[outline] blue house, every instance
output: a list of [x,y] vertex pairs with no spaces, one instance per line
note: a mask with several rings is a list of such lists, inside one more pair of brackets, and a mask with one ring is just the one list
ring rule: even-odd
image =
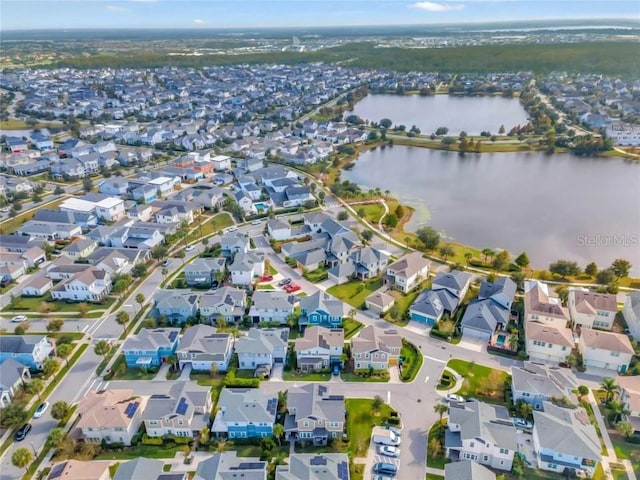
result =
[[410,313],[411,319],[429,325],[433,325],[438,321],[446,311],[449,315],[453,315],[465,296],[470,284],[471,278],[470,273],[454,270],[448,273],[442,272],[437,274],[432,283],[431,289],[421,292],[410,308]]
[[168,357],[174,356],[178,345],[180,328],[156,328],[154,329],[142,329],[137,335],[133,335],[127,338],[124,343],[122,349],[125,358],[126,366],[135,368],[159,366],[167,361]]
[[52,139],[42,134],[36,133],[31,138],[33,144],[39,151],[51,150],[55,147]]
[[218,403],[218,409],[211,431],[218,435],[226,435],[228,439],[239,438],[260,438],[273,436],[273,426],[275,421],[278,401],[277,395],[266,393],[260,389],[244,388],[226,388],[221,391]]
[[0,338],[0,363],[9,358],[19,362],[33,371],[41,370],[43,366],[44,361],[51,356],[54,350],[54,345],[46,336],[30,335],[2,335]]
[[323,292],[319,291],[314,294],[309,296],[300,298],[301,316],[299,320],[299,326],[305,326],[309,325],[318,326],[324,326],[330,328],[341,327],[345,311],[344,303]]

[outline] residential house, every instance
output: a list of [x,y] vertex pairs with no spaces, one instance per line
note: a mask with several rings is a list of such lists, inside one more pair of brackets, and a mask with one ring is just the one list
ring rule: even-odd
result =
[[247,303],[246,300],[247,295],[246,290],[225,286],[214,291],[206,293],[200,296],[199,304],[201,317],[207,319],[211,322],[216,322],[219,317],[223,318],[228,322],[237,322],[243,319]]
[[507,409],[503,406],[484,403],[474,399],[470,399],[464,403],[451,402],[449,406],[448,423],[445,433],[445,442],[446,456],[454,461],[463,460],[472,460],[480,464],[499,470],[511,471],[514,455],[518,448],[515,427]]
[[382,315],[392,308],[395,303],[395,298],[387,293],[378,291],[377,291],[369,295],[365,300],[365,305],[366,309]]
[[254,369],[265,366],[269,370],[276,363],[284,364],[286,360],[289,330],[286,328],[251,328],[246,336],[242,336],[235,341],[235,351],[238,356],[238,364],[240,369]]
[[315,454],[311,454],[292,454],[287,465],[277,465],[275,480],[310,480],[314,479],[331,480],[350,480],[349,459],[346,453],[329,453]]
[[109,272],[93,267],[88,267],[81,271],[75,274],[70,278],[66,279],[54,286],[51,290],[51,297],[55,300],[63,300],[77,302],[90,302],[94,303],[103,301],[110,292],[112,287],[112,278]]
[[76,426],[82,433],[83,440],[90,443],[122,444],[126,446],[131,445],[131,441],[138,431],[142,423],[142,412],[146,406],[148,397],[137,395],[130,389],[110,389],[106,390],[92,390],[78,403],[77,412],[80,418]]
[[248,253],[250,246],[250,241],[248,236],[240,232],[230,232],[222,235],[220,240],[221,246],[221,253],[226,257],[231,257],[238,253]]
[[601,458],[601,445],[595,428],[591,423],[586,411],[582,407],[574,408],[564,408],[548,402],[544,402],[543,411],[534,411],[533,446],[536,453],[537,467],[542,470],[564,473],[566,470],[586,473],[588,479],[592,476]]
[[229,270],[231,274],[231,283],[234,285],[243,285],[247,286],[251,284],[255,278],[264,274],[264,255],[262,252],[252,251],[244,253],[240,252],[235,254],[233,262],[229,267]]
[[294,312],[294,298],[286,293],[281,291],[258,290],[253,293],[251,309],[250,307],[249,315],[254,323],[267,322],[278,322],[282,324],[286,324],[290,317]]
[[582,329],[578,345],[578,350],[582,354],[585,366],[609,370],[621,373],[625,373],[628,369],[632,358],[634,354],[634,350],[627,335],[610,332],[587,329]]
[[375,371],[387,371],[390,366],[397,365],[402,345],[402,338],[395,329],[390,329],[383,330],[373,326],[367,326],[361,330],[359,334],[351,339],[351,360],[353,369],[357,371],[368,370],[372,368]]
[[5,357],[0,364],[0,408],[4,408],[10,404],[16,393],[19,389],[31,379],[31,375],[27,366],[11,357]]
[[525,281],[524,295],[525,315],[525,322],[535,321],[545,324],[552,325],[558,328],[565,328],[570,319],[568,309],[562,306],[559,298],[550,297],[547,284],[537,281]]
[[111,480],[110,468],[108,462],[83,461],[74,460],[70,459],[53,465],[44,480]]
[[210,387],[206,386],[201,386],[194,382],[188,381],[173,382],[166,388],[167,393],[150,395],[142,416],[145,426],[146,432],[149,437],[163,437],[169,435],[192,438],[200,433],[208,424],[209,416],[212,406]]
[[178,340],[180,332],[180,328],[156,328],[152,329],[144,328],[137,334],[129,335],[125,340],[122,346],[122,351],[125,358],[126,366],[135,368],[159,366],[167,362],[170,357],[174,356],[178,346]]
[[44,296],[53,286],[53,282],[50,279],[43,275],[34,275],[28,280],[20,284],[21,290],[21,296],[40,297]]
[[299,326],[309,326],[321,325],[329,327],[338,327],[342,325],[343,318],[345,314],[345,306],[343,302],[321,291],[318,291],[311,295],[300,298],[301,315],[299,319]]
[[188,480],[188,472],[177,472],[174,470],[165,470],[165,462],[160,459],[154,459],[142,457],[120,463],[112,480]]
[[[388,261],[388,255],[382,251],[372,247],[367,247],[357,246],[350,240],[341,237],[339,241],[332,240],[330,246],[330,254],[327,262],[332,265],[328,272],[329,278],[340,284],[344,283],[353,278],[364,280],[377,276],[386,268]],[[346,260],[341,260],[346,254]]]
[[285,430],[287,437],[303,441],[310,441],[315,445],[326,445],[330,441],[337,438],[342,438],[345,432],[346,424],[345,412],[346,412],[344,395],[330,395],[328,385],[312,383],[300,387],[294,386],[287,390],[287,414],[285,418]]
[[496,480],[496,476],[495,473],[482,465],[471,460],[462,460],[460,461],[445,464],[444,469],[444,480]]
[[627,412],[624,416],[625,419],[630,422],[635,434],[640,433],[640,376],[617,376],[616,381],[619,387],[619,398]]
[[388,266],[386,273],[386,280],[390,285],[391,288],[399,290],[405,294],[411,291],[419,285],[422,281],[428,277],[429,269],[429,261],[424,258],[420,252],[411,252]]
[[315,371],[329,368],[332,364],[341,362],[341,358],[344,347],[344,330],[340,328],[330,329],[320,326],[309,326],[304,331],[303,337],[296,339],[294,343],[295,347],[297,368],[303,371]]
[[155,308],[157,317],[167,317],[173,323],[184,323],[190,318],[196,317],[198,310],[198,295],[190,291],[176,290],[160,290],[155,296]]
[[53,342],[48,339],[47,336],[35,335],[3,335],[0,338],[0,364],[10,358],[26,366],[32,371],[41,370],[46,359],[52,356],[55,348]]
[[467,292],[470,284],[471,277],[470,273],[454,270],[448,273],[444,272],[438,273],[432,282],[432,287],[422,292],[416,299],[410,308],[410,315],[413,320],[431,325],[440,320],[445,313],[452,315],[457,309]]
[[557,365],[566,361],[566,358],[575,346],[575,342],[572,331],[568,328],[564,328],[556,327],[551,324],[544,324],[537,321],[525,322],[526,350],[531,361],[548,363]]
[[180,340],[176,353],[181,370],[186,366],[190,366],[193,371],[202,371],[211,372],[215,363],[215,370],[221,372],[227,371],[233,348],[233,336],[228,333],[217,333],[215,328],[207,325],[199,324],[186,329]]
[[126,195],[129,187],[127,178],[121,177],[111,177],[101,182],[98,188],[98,191],[103,194],[117,196]]
[[226,451],[228,452],[216,453],[205,459],[198,462],[193,480],[227,480],[231,479],[252,480],[267,480],[267,468],[268,462],[262,461],[257,457],[238,457],[236,451]]
[[86,238],[80,238],[69,245],[62,250],[62,254],[67,256],[75,261],[81,259],[88,257],[97,247],[97,243],[94,239]]
[[51,241],[60,240],[69,240],[82,234],[82,230],[80,226],[75,224],[60,223],[36,221],[37,220],[29,220],[16,228],[15,233],[17,235],[29,236],[29,237]]
[[218,258],[197,258],[193,261],[187,264],[183,269],[188,286],[199,285],[211,285],[213,281],[220,280],[219,276],[225,276],[226,260],[223,256]]
[[628,294],[626,297],[623,309],[623,315],[629,329],[630,334],[636,341],[640,341],[640,291],[635,291]]
[[275,394],[267,393],[260,389],[246,388],[225,388],[221,391],[217,406],[218,411],[215,417],[211,431],[218,436],[223,435],[230,439],[257,438],[269,437],[273,435],[273,426],[276,418],[278,398]]
[[530,362],[524,362],[524,367],[512,367],[511,372],[512,376],[511,389],[513,401],[515,403],[522,400],[528,403],[536,410],[542,410],[545,401],[560,400],[565,399],[577,403],[577,399],[572,391],[578,387],[570,376],[566,375],[564,369],[556,368]]
[[570,289],[568,296],[568,306],[574,329],[575,327],[585,328],[596,328],[600,329],[611,330],[617,311],[617,306],[616,295],[603,293],[599,293],[576,289]]
[[228,171],[231,167],[231,157],[224,155],[217,155],[213,157],[210,160],[213,165],[214,171]]
[[497,329],[504,329],[509,321],[511,308],[516,291],[516,284],[509,277],[501,277],[493,282],[483,281],[479,290],[478,299],[471,302],[468,306],[462,318],[461,323],[462,332],[464,336],[478,338],[488,341]]

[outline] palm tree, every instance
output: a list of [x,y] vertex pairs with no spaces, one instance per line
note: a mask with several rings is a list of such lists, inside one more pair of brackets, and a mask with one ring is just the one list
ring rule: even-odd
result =
[[145,297],[142,293],[138,293],[135,297],[135,301],[140,305],[140,309],[142,309],[142,307],[145,301]]
[[622,416],[630,414],[628,410],[627,410],[622,402],[614,400],[611,400],[608,404],[606,408],[607,414],[608,412],[609,419],[613,419],[614,424],[620,420]]
[[519,341],[517,336],[513,334],[509,336],[508,343],[510,349],[514,351],[517,350],[518,345]]
[[378,395],[376,395],[373,400],[372,405],[374,412],[379,413],[380,410],[384,402],[382,398]]
[[609,403],[613,398],[615,393],[619,392],[619,388],[614,378],[608,377],[604,377],[601,383],[602,388],[606,393],[606,403]]
[[439,414],[439,423],[442,424],[443,415],[448,411],[448,406],[442,403],[438,403],[433,406],[435,412]]
[[111,346],[107,340],[99,340],[95,345],[94,350],[97,355],[102,356],[106,356],[111,349]]
[[219,439],[216,446],[215,450],[217,453],[221,453],[225,451],[226,447],[226,443],[227,443],[225,439]]
[[465,259],[467,264],[470,264],[470,261],[473,256],[471,252],[465,252],[464,255]]
[[279,423],[275,423],[273,427],[273,434],[277,441],[279,446],[281,445],[281,439],[285,432],[283,425]]
[[630,438],[634,433],[634,429],[630,422],[626,421],[621,421],[616,424],[616,430],[625,438]]
[[24,468],[26,472],[28,466],[33,462],[33,455],[31,451],[25,447],[21,447],[14,451],[11,457],[11,462],[15,467],[20,468]]
[[485,264],[488,260],[488,258],[492,258],[495,254],[495,253],[492,249],[488,248],[486,248],[482,250],[482,254],[484,258]]
[[357,313],[357,312],[355,308],[351,308],[348,312],[348,316],[353,319]]
[[178,364],[178,359],[176,355],[170,355],[166,360],[171,366],[172,371],[175,371]]
[[443,245],[439,250],[440,255],[441,255],[446,262],[447,258],[452,256],[456,253],[451,245]]
[[121,325],[122,325],[124,330],[126,331],[126,324],[129,322],[130,318],[129,314],[126,311],[122,310],[117,314],[116,318],[116,322]]
[[436,438],[433,438],[429,441],[428,446],[428,453],[432,458],[435,457],[439,456],[442,450],[442,445],[440,441]]

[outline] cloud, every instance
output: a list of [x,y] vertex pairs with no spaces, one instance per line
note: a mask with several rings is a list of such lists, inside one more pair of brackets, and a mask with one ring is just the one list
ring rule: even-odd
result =
[[109,12],[116,13],[126,13],[130,10],[126,8],[118,5],[114,5],[110,4],[105,6],[105,10]]
[[194,21],[193,19],[193,24],[197,26],[201,26],[206,24],[209,23],[205,20],[201,19],[195,19]]
[[422,2],[417,2],[410,5],[410,9],[411,8],[433,12],[459,11],[464,9],[464,4],[446,4],[424,1]]
[[128,0],[129,2],[138,3],[157,3],[158,0]]

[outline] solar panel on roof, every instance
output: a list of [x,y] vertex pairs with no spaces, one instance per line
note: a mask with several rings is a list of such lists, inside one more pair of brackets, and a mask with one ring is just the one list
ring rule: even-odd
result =
[[277,399],[269,399],[268,401],[267,410],[268,410],[270,414],[275,415],[277,407]]
[[51,471],[48,478],[53,479],[58,478],[62,473],[63,472],[66,465],[66,462],[62,463],[54,466]]
[[266,463],[262,462],[241,462],[243,463],[239,463],[237,467],[231,467],[230,470],[259,470],[264,468]]
[[327,461],[325,457],[323,456],[315,456],[310,459],[310,465],[326,465],[327,463]]
[[338,466],[338,478],[341,480],[348,480],[349,478],[349,471],[347,462],[341,462]]
[[188,405],[185,397],[181,397],[178,404],[176,411],[178,414],[183,415],[185,414],[188,408]]
[[169,334],[169,339],[172,343],[177,338],[178,334],[179,333],[175,331],[171,331]]
[[135,414],[140,404],[139,402],[132,402],[126,407],[125,412],[128,418],[132,418]]

